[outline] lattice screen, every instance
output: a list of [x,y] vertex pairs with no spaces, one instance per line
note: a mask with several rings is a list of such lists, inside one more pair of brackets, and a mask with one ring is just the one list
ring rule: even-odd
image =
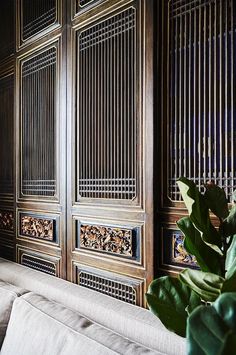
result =
[[180,200],[180,196],[175,182],[178,177],[185,176],[195,181],[202,189],[206,180],[212,180],[225,188],[227,195],[231,194],[236,187],[236,176],[235,172],[236,164],[235,146],[236,142],[235,89],[236,59],[236,3],[232,0],[197,0],[193,1],[179,0],[169,0],[169,96],[168,100],[169,114],[169,129],[168,133],[169,139],[169,182],[168,195],[173,200]]
[[14,75],[10,75],[0,79],[0,123],[1,127],[0,132],[0,140],[1,144],[0,153],[0,194],[13,194],[13,151],[14,147],[13,142],[14,113]]
[[34,195],[53,196],[55,193],[55,113],[56,87],[56,48],[53,47],[23,62],[22,69],[22,104],[21,108],[22,112],[22,140],[21,144],[22,154],[22,173],[21,190],[24,195]]
[[78,197],[120,199],[133,199],[136,195],[137,183],[136,174],[137,149],[136,86],[136,35],[135,31],[136,21],[136,13],[134,8],[130,8],[79,33],[78,40],[78,124]]
[[10,55],[14,53],[15,47],[15,36],[14,31],[15,33],[14,16],[14,0],[9,0],[5,1],[0,1],[0,11],[1,15],[0,28],[0,36],[1,40],[0,51],[0,60],[6,58]]
[[22,31],[23,39],[25,40],[27,39],[51,25],[56,21],[56,6],[57,0],[22,0],[22,8],[23,10],[22,15]]

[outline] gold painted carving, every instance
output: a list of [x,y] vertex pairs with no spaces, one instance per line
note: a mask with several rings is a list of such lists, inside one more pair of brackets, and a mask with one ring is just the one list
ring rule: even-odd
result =
[[117,228],[93,225],[81,225],[80,232],[80,246],[85,248],[117,254],[130,257],[133,255],[132,248],[132,230]]
[[53,220],[38,218],[36,218],[31,216],[23,215],[25,216],[21,216],[21,233],[22,235],[51,241],[53,240]]
[[0,211],[0,229],[11,231],[15,230],[14,229],[14,221],[13,212],[9,211]]

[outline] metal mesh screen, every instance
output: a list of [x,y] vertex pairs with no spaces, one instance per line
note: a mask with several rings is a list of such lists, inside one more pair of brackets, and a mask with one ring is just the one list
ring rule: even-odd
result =
[[43,30],[55,22],[56,18],[56,6],[57,0],[22,0],[23,17],[22,22],[22,26],[23,40],[27,39],[34,35]]
[[170,198],[177,201],[181,199],[176,183],[176,179],[181,176],[185,176],[195,181],[201,190],[208,179],[212,181],[225,188],[226,194],[230,195],[236,187],[236,180],[235,169],[236,165],[235,146],[236,133],[235,102],[235,83],[236,63],[235,59],[236,43],[236,19],[235,15],[236,5],[233,0],[198,0],[193,1],[179,0],[170,0],[169,5],[169,65],[168,69],[169,81],[169,95],[168,99],[169,115],[168,135],[169,139],[169,155],[168,164],[169,174],[168,179],[169,183],[168,192]]
[[22,66],[22,159],[22,185],[21,190],[24,195],[33,195],[54,196],[55,192],[55,108],[56,86],[56,48],[53,47],[24,62]]
[[136,195],[137,182],[136,177],[137,146],[136,117],[136,60],[135,9],[131,8],[123,12],[91,27],[79,33],[78,40],[78,122],[78,197],[95,198],[126,199],[133,199]]

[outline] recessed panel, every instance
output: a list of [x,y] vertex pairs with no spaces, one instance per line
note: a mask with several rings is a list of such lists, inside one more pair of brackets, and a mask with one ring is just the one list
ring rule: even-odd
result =
[[78,32],[77,41],[77,72],[78,76],[77,85],[77,125],[78,131],[77,172],[78,176],[77,185],[77,199],[80,200],[84,198],[99,199],[133,200],[137,195],[137,134],[136,89],[136,8],[130,8],[101,22],[94,24]]
[[21,23],[22,39],[23,41],[43,31],[49,27],[57,21],[57,0],[21,0]]
[[59,258],[41,253],[39,253],[33,250],[19,246],[17,246],[17,262],[23,265],[41,272],[54,276],[59,276]]
[[13,168],[14,146],[14,81],[14,75],[9,75],[4,77],[0,78],[0,127],[1,125],[0,134],[0,140],[1,144],[0,155],[0,196],[13,196]]
[[3,0],[1,1],[0,2],[0,12],[1,16],[0,27],[0,36],[1,40],[0,51],[0,61],[4,59],[7,59],[10,55],[14,53],[15,49],[15,27],[14,20],[15,0]]
[[[236,186],[236,161],[235,152],[236,132],[235,109],[235,88],[234,79],[236,69],[234,55],[236,46],[235,33],[236,27],[235,0],[200,1],[170,0],[169,5],[169,38],[168,67],[169,87],[167,103],[169,112],[169,122],[167,126],[168,148],[168,189],[167,193],[171,200],[176,201],[182,200],[176,182],[180,176],[184,176],[196,182],[200,189],[204,191],[204,185],[209,179],[225,189],[227,196],[231,195]],[[166,61],[163,66],[166,68]]]
[[19,236],[26,237],[32,239],[36,239],[44,241],[53,242],[57,242],[58,238],[58,230],[57,232],[58,227],[57,218],[46,215],[34,213],[30,213],[20,212],[19,215]]
[[88,288],[107,295],[125,302],[137,305],[140,304],[140,293],[142,285],[142,281],[126,277],[121,275],[115,274],[105,271],[100,270],[77,264],[76,267],[77,283],[81,286]]
[[22,77],[21,92],[21,194],[28,196],[54,197],[56,190],[56,163],[55,159],[56,145],[56,108],[57,86],[57,48],[55,46],[43,51],[38,54],[23,61],[21,72]]
[[86,250],[104,254],[112,255],[116,257],[119,257],[137,261],[140,261],[141,249],[141,227],[134,227],[118,225],[109,225],[102,223],[94,223],[83,221],[76,220],[77,232],[77,248],[82,250]]
[[164,228],[162,231],[162,255],[163,253],[162,260],[162,266],[173,266],[185,268],[187,267],[194,268],[198,268],[198,265],[195,256],[188,253],[184,246],[184,237],[182,233],[178,230]]
[[14,232],[14,215],[13,211],[10,211],[1,209],[0,212],[0,230],[4,231],[13,232]]

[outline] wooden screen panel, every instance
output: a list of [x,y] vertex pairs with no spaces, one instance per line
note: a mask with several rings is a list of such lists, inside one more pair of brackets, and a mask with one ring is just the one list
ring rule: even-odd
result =
[[219,0],[215,1],[197,0],[189,2],[184,0],[169,0],[169,66],[168,70],[169,80],[169,92],[168,96],[169,120],[167,134],[169,138],[168,165],[168,195],[171,200],[178,202],[181,198],[176,183],[176,179],[181,176],[185,176],[197,183],[200,189],[203,189],[205,182],[211,180],[225,188],[226,194],[231,195],[236,186],[236,177],[235,173],[236,165],[235,147],[236,131],[235,107],[236,39],[235,33],[236,25],[236,3],[232,0]]
[[44,30],[51,25],[54,24],[57,18],[57,0],[22,0],[21,7],[21,16],[22,30],[21,28],[22,34],[22,40],[25,40],[31,37]]
[[13,151],[14,146],[13,141],[14,114],[14,75],[9,75],[4,77],[0,78],[0,126],[1,124],[0,135],[1,148],[0,151],[0,195],[9,195],[9,194],[13,196]]
[[21,160],[22,168],[21,191],[23,195],[54,196],[56,187],[55,168],[55,152],[56,136],[55,120],[56,110],[55,108],[57,80],[56,69],[57,65],[57,50],[54,46],[37,55],[24,61],[22,65],[22,90],[21,88],[22,103],[21,108],[22,112],[21,131],[22,129],[21,140],[22,153]]
[[87,29],[80,31],[78,35],[78,82],[77,86],[78,106],[78,194],[77,198],[98,198],[131,200],[136,197],[137,189],[137,147],[136,88],[136,35],[135,31],[136,21],[136,12],[135,8],[130,8],[102,22],[92,25]]
[[14,53],[15,41],[15,37],[14,33],[15,28],[14,21],[14,0],[9,0],[5,1],[0,1],[0,12],[1,16],[0,27],[0,36],[1,40],[0,53],[0,60],[7,58],[10,55]]
[[74,263],[75,271],[76,283],[83,287],[85,287],[107,295],[114,298],[121,300],[125,302],[137,305],[141,305],[141,297],[142,287],[143,281],[136,279],[127,277],[122,275],[116,274],[110,272],[92,268],[85,265]]

